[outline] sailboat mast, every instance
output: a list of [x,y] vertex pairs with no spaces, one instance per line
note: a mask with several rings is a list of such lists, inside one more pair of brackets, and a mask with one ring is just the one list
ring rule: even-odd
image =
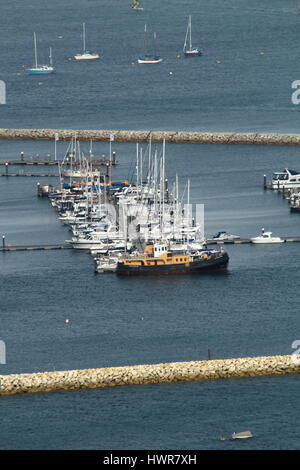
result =
[[141,147],[140,152],[140,169],[139,173],[140,181],[140,185],[141,197],[142,195],[143,179],[143,150]]
[[136,147],[136,179],[137,193],[138,195],[139,179],[139,145],[137,142]]
[[34,31],[34,46],[35,62],[35,68],[37,68],[38,67],[37,62],[37,47],[36,38],[36,34]]
[[149,148],[148,165],[148,190],[150,186],[151,170],[151,150],[152,152],[151,147],[151,136],[150,134],[149,144]]
[[188,179],[187,186],[187,217],[187,227],[189,230],[190,224],[190,179]]
[[147,55],[147,48],[148,50],[147,43],[147,26],[145,23],[144,34],[144,53],[146,57]]
[[83,23],[83,54],[86,50],[86,46],[85,35],[85,23]]
[[191,33],[192,35],[191,31],[192,29],[191,22],[191,16],[189,16],[189,30],[190,46],[190,50],[192,50],[192,42]]
[[51,67],[53,65],[52,54],[52,48],[50,47],[49,58],[49,62]]
[[164,229],[165,213],[165,139],[163,139],[163,147],[162,166],[162,181],[163,199],[162,204],[163,208],[162,215],[163,219],[162,220],[163,227]]

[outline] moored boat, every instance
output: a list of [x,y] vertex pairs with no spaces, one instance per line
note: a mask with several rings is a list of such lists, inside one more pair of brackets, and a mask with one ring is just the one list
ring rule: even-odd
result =
[[93,52],[86,50],[86,40],[85,23],[83,23],[83,32],[82,36],[83,40],[83,52],[81,53],[76,54],[74,57],[74,59],[78,61],[83,60],[91,60],[100,59],[100,57],[98,53]]
[[48,74],[55,73],[55,68],[53,67],[52,60],[52,50],[50,47],[50,53],[49,58],[50,62],[49,65],[40,65],[38,64],[37,51],[37,45],[36,34],[34,31],[34,52],[35,62],[33,67],[27,68],[23,71],[27,74]]
[[213,237],[214,240],[220,240],[220,241],[224,240],[228,240],[228,241],[236,239],[240,239],[240,236],[236,235],[228,234],[228,233],[224,231],[220,231],[222,232],[219,232],[215,235]]
[[[186,34],[185,40],[183,48],[183,52],[186,57],[200,56],[202,53],[197,47],[193,47],[192,44],[192,31],[191,16],[189,16],[188,24]],[[188,38],[189,40],[189,45],[188,42]]]
[[231,439],[244,439],[253,437],[253,435],[251,431],[243,431],[241,432],[237,432],[239,433],[234,432],[231,437],[233,438]]
[[285,240],[279,237],[274,237],[272,236],[272,232],[265,232],[263,228],[261,234],[261,235],[257,237],[254,237],[250,239],[252,243],[257,244],[264,244],[279,243],[283,243]]
[[271,184],[272,189],[285,189],[300,188],[300,174],[298,171],[286,168],[282,171],[273,173]]
[[122,257],[118,262],[116,272],[117,274],[126,275],[164,274],[198,273],[226,269],[229,261],[229,257],[227,253],[223,251],[206,250],[196,251],[187,251],[179,252],[170,250],[167,243],[160,242],[158,243],[150,242],[145,245],[144,253],[140,254]]
[[154,33],[154,51],[153,55],[148,54],[148,50],[147,31],[147,26],[145,23],[144,32],[144,55],[143,57],[139,57],[138,62],[138,64],[153,64],[162,62],[162,58],[156,54],[156,33]]

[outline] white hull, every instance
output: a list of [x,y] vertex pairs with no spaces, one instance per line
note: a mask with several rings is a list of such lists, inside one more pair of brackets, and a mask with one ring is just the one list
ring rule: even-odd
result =
[[105,264],[101,265],[102,264],[97,265],[95,271],[98,273],[108,273],[115,272],[117,268],[117,263],[110,265],[109,264]]
[[161,58],[157,59],[148,59],[150,60],[144,59],[138,59],[138,63],[141,64],[154,64],[162,62],[163,59]]
[[279,189],[288,188],[286,189],[300,188],[300,174],[296,171],[291,169],[285,168],[282,172],[274,172],[271,184],[272,189]]
[[185,50],[184,53],[185,56],[197,56],[201,55],[201,52],[197,49],[193,49],[195,50]]
[[78,54],[74,56],[74,59],[78,61],[85,60],[95,60],[100,59],[100,56],[97,54],[91,54],[93,55],[87,54]]
[[240,239],[240,236],[229,234],[225,232],[218,232],[220,233],[213,237],[213,240],[218,241],[229,241],[236,240]]
[[272,182],[272,189],[276,190],[277,189],[281,189],[285,188],[287,189],[291,189],[296,188],[294,189],[300,188],[300,181],[298,182],[290,182],[278,181],[280,182],[275,181],[277,182]]
[[272,236],[272,232],[265,232],[263,228],[262,230],[262,234],[261,235],[257,237],[251,238],[250,239],[251,242],[257,244],[263,244],[280,243],[284,243],[282,242],[286,241],[279,237],[274,237]]
[[257,244],[266,244],[279,243],[283,243],[284,241],[284,240],[278,237],[268,238],[270,239],[265,239],[258,237],[256,238],[252,238],[250,239],[252,243]]
[[89,250],[93,249],[94,250],[99,250],[103,249],[103,243],[99,242],[84,242],[86,243],[80,242],[74,242],[66,241],[71,244],[74,249],[78,249]]
[[94,171],[91,173],[86,172],[88,171],[74,170],[66,170],[62,172],[62,175],[65,177],[78,178],[84,178],[88,176],[90,174],[92,174],[92,176],[99,176],[99,171]]
[[242,439],[251,438],[253,437],[253,433],[252,435],[251,431],[246,431],[238,433],[233,433],[231,437],[233,438],[231,439]]

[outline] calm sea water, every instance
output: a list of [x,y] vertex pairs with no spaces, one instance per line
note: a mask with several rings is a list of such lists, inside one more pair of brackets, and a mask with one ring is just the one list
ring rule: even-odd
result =
[[[299,78],[296,58],[300,16],[293,1],[199,1],[165,2],[144,0],[144,12],[132,12],[127,1],[51,2],[24,1],[0,2],[1,77],[7,83],[7,106],[0,106],[0,127],[106,128],[273,131],[298,131],[297,106],[291,105],[291,82]],[[226,275],[158,277],[154,279],[120,279],[113,275],[102,276],[94,274],[92,258],[88,254],[68,251],[2,253],[0,257],[1,337],[7,346],[7,365],[1,365],[1,373],[24,372],[205,359],[209,347],[213,358],[282,354],[291,354],[292,342],[300,337],[298,288],[300,255],[298,243],[264,247],[246,245],[228,247],[230,267]],[[1,432],[0,449],[298,449],[299,377],[292,376],[163,385],[5,397],[0,399]],[[300,217],[289,212],[287,202],[278,195],[262,190],[263,175],[287,166],[299,169],[299,149],[291,147],[167,145],[167,174],[171,181],[178,174],[183,188],[189,176],[193,203],[205,203],[205,229],[207,237],[222,229],[244,237],[255,236],[264,227],[279,236],[300,235]],[[11,244],[62,243],[71,235],[59,222],[49,202],[36,196],[36,183],[48,179],[0,178],[0,231]],[[58,71],[56,75],[42,78],[16,75],[21,64],[31,65],[33,58],[32,31],[37,31],[40,55],[46,59],[48,46],[52,45]],[[1,159],[16,159],[23,150],[27,156],[54,154],[54,144],[47,142],[10,142],[0,141]],[[143,24],[158,32],[158,51],[165,61],[157,67],[144,68],[132,64],[143,51]],[[119,163],[114,172],[114,179],[131,178],[134,169],[135,145],[114,144]],[[194,42],[203,48],[204,56],[188,62],[176,57],[182,48],[188,14],[193,14]],[[80,64],[64,60],[81,48],[81,23],[87,22],[88,46],[104,55],[98,63]],[[246,442],[218,441],[234,432],[250,428],[256,437]],[[94,153],[108,154],[108,143],[94,143]],[[58,142],[59,157],[66,151],[66,143]]]

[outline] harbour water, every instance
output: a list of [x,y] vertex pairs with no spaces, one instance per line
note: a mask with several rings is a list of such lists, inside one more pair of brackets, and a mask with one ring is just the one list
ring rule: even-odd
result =
[[[297,107],[290,104],[291,82],[297,78],[296,41],[300,18],[292,1],[245,1],[186,1],[170,6],[156,0],[146,3],[144,12],[132,12],[125,1],[101,2],[59,2],[55,0],[46,8],[36,1],[15,1],[1,6],[7,17],[1,16],[0,36],[6,46],[1,50],[1,78],[7,82],[7,105],[0,107],[0,127],[177,129],[298,132]],[[209,348],[213,358],[285,354],[293,353],[292,343],[300,337],[300,321],[298,311],[299,243],[286,243],[272,246],[229,246],[230,263],[227,275],[194,275],[131,279],[95,274],[91,255],[72,251],[0,253],[1,337],[7,348],[7,363],[0,365],[0,373],[24,372],[205,359]],[[0,412],[2,424],[0,449],[297,449],[299,377],[290,376],[162,385],[1,397]],[[300,235],[300,215],[290,213],[287,202],[278,194],[263,190],[263,175],[287,167],[299,169],[299,149],[295,147],[188,145],[167,145],[167,176],[172,181],[178,172],[182,186],[190,176],[192,202],[205,204],[205,232],[208,237],[221,229],[245,237],[256,236],[263,227],[280,236]],[[0,210],[1,232],[11,244],[44,244],[63,243],[70,233],[59,221],[48,200],[36,196],[36,178],[4,178],[0,178]],[[57,62],[57,74],[45,78],[14,75],[20,64],[32,64],[32,30],[37,31],[42,55],[50,44]],[[142,34],[145,21],[157,30],[159,51],[165,61],[151,69],[131,64],[142,52]],[[54,151],[54,143],[0,141],[1,159],[17,159],[20,154],[45,156]],[[92,64],[78,64],[64,60],[80,47],[81,24],[86,19],[91,47],[103,54],[103,59]],[[183,43],[187,16],[191,11],[193,15],[194,34],[206,54],[189,62],[176,57]],[[134,174],[135,148],[134,144],[113,144],[119,163],[113,172],[114,179],[128,179]],[[242,442],[217,439],[249,428],[256,437]],[[94,154],[108,154],[109,143],[94,143]],[[17,17],[28,18],[21,30],[16,31]],[[58,141],[58,153],[61,157],[67,145]]]

